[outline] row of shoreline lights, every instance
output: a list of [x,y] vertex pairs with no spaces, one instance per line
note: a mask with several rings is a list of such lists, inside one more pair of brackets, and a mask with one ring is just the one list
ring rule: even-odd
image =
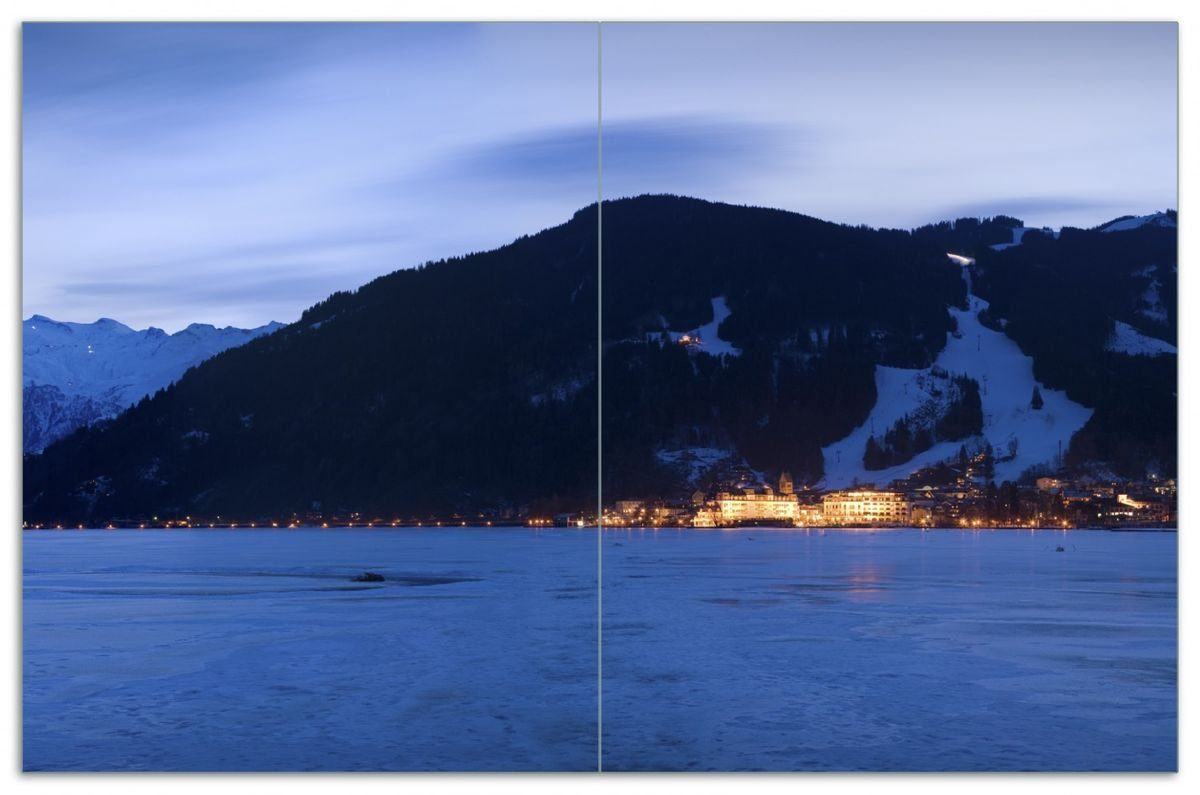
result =
[[[1031,531],[1038,527],[1049,531],[1059,525],[1040,525],[1032,521],[1027,525],[997,525],[983,524],[979,520],[969,521],[959,520],[959,526],[967,528],[983,528],[983,530],[1001,530],[1007,528],[1029,527]],[[174,527],[181,527],[191,531],[191,522],[169,522],[165,524],[152,526],[157,530],[162,527],[164,531]],[[527,527],[551,527],[555,525],[552,519],[529,519]],[[624,527],[624,522],[616,520],[608,520],[605,525]],[[290,530],[298,530],[301,522],[294,521],[285,526]],[[236,521],[220,527],[232,530],[240,526]],[[31,525],[30,530],[46,530],[46,524]],[[588,527],[587,522],[579,519],[574,522],[576,527]],[[1070,530],[1070,522],[1064,519],[1061,523],[1063,530]],[[119,530],[110,522],[104,526],[104,530]],[[330,526],[328,521],[320,523],[321,530],[329,530]],[[258,522],[248,522],[247,527],[258,528]],[[356,527],[353,521],[345,525],[337,525],[337,527]],[[280,527],[280,522],[272,521],[270,526],[275,528]],[[375,527],[377,522],[366,522],[365,527]],[[397,527],[401,525],[401,521],[393,521],[390,526]],[[54,525],[54,530],[65,530],[63,525]],[[923,528],[930,526],[923,519],[919,526]],[[146,530],[146,524],[138,524],[138,530]],[[76,525],[76,530],[86,530],[85,525]],[[466,527],[467,521],[460,521],[457,526]],[[423,527],[425,522],[416,522],[416,527]],[[442,521],[432,526],[443,527]],[[660,522],[654,521],[651,526],[659,526]],[[214,528],[219,526],[210,522],[209,527]],[[487,521],[486,526],[491,527],[493,522]],[[311,528],[317,525],[303,525]],[[384,526],[384,522],[380,522],[380,527]],[[671,525],[681,527],[686,525]]]
[[[143,522],[137,524],[137,529],[201,529],[206,525],[202,522],[196,523],[187,520],[160,522],[156,520],[149,524]],[[425,526],[425,522],[407,523],[396,520],[389,523],[385,522],[347,523],[333,526],[352,528],[358,526],[370,528],[378,527]],[[241,523],[235,522],[217,524],[209,522],[207,528],[237,529],[242,527],[254,529],[260,527],[258,522]],[[316,527],[317,525],[302,524],[298,521],[292,521],[282,525],[277,520],[269,523],[262,523],[262,527],[296,529],[303,527]],[[44,523],[27,524],[23,522],[23,527],[30,529],[51,529],[51,526]],[[111,530],[122,529],[109,522],[104,524],[103,529]],[[440,520],[429,525],[439,527],[450,526]],[[52,524],[52,529],[66,529],[65,524]],[[322,522],[319,526],[323,529],[328,529],[332,526],[327,522]],[[88,529],[88,525],[76,524],[73,529]],[[461,521],[457,524],[462,527],[468,526],[467,521]],[[493,526],[493,522],[489,520],[483,524],[488,527]],[[132,524],[126,529],[133,529]]]

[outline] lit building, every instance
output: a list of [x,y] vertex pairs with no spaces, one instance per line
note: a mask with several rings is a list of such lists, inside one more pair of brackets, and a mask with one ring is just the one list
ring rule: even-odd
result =
[[616,511],[625,516],[633,516],[644,512],[646,505],[644,501],[640,500],[617,500],[614,506]]
[[739,492],[721,492],[717,494],[716,501],[719,517],[719,525],[732,525],[749,521],[776,521],[794,524],[799,517],[799,504],[795,495],[776,494],[769,486],[761,492],[751,488],[744,489]]
[[935,516],[936,502],[931,499],[923,499],[919,500],[915,500],[911,503],[910,516],[912,523],[924,526],[933,523]]
[[652,508],[651,513],[652,520],[663,523],[677,523],[689,516],[691,512],[690,507],[686,508],[676,505],[657,505]]
[[798,505],[798,515],[796,521],[797,525],[803,527],[818,527],[824,525],[824,516],[822,504],[805,504],[803,503]]
[[1057,491],[1062,489],[1064,485],[1060,479],[1052,477],[1039,477],[1036,481],[1036,486],[1039,491],[1048,492]]
[[822,497],[824,520],[826,524],[847,526],[864,525],[911,525],[911,502],[905,494],[896,492],[865,490],[828,493]]

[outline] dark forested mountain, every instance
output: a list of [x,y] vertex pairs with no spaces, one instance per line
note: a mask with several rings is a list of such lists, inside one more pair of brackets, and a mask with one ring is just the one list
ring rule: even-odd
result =
[[[604,494],[638,496],[705,486],[704,471],[771,476],[788,469],[801,481],[821,482],[837,441],[868,425],[852,461],[864,483],[874,480],[875,472],[904,464],[939,441],[948,444],[971,436],[980,449],[1004,448],[1013,476],[1033,465],[1058,466],[1053,444],[1028,444],[1075,417],[1083,417],[1065,434],[1066,464],[1097,464],[1123,476],[1142,476],[1148,468],[1173,474],[1175,463],[1175,356],[1163,355],[1175,338],[1175,214],[1120,219],[1093,230],[1034,231],[1013,217],[965,218],[904,231],[839,226],[791,213],[666,197],[643,197],[604,205]],[[961,310],[1034,358],[1029,385],[988,383],[985,366],[982,388],[989,412],[980,407],[981,384],[935,364],[951,335],[962,338]],[[876,371],[878,367],[917,368],[914,383],[926,384],[928,398],[887,425],[871,429],[877,400],[910,399],[913,391],[877,396]],[[1066,392],[1044,411],[1039,383]],[[945,255],[977,260],[966,272]],[[1001,392],[1014,395],[1011,407],[997,402]],[[981,357],[1003,346],[979,344]],[[992,371],[1006,378],[1015,371],[1006,365]],[[976,295],[967,306],[970,280]]]
[[[918,238],[906,231],[842,226],[779,210],[730,206],[674,197],[645,197],[604,204],[604,381],[603,434],[605,494],[640,494],[671,481],[670,467],[662,466],[661,450],[698,448],[735,451],[757,470],[791,470],[800,479],[815,480],[822,475],[821,447],[843,437],[863,421],[875,400],[874,366],[879,363],[905,367],[928,367],[953,326],[946,306],[965,306],[966,288],[958,268],[946,258],[944,240]],[[685,346],[644,343],[663,329],[687,330],[713,320],[713,298],[720,296],[732,314],[719,327],[720,338],[741,351],[739,355],[705,356]],[[711,333],[700,349],[717,341]]]
[[310,309],[293,325],[214,357],[105,425],[84,430],[25,460],[26,517],[51,520],[191,514],[249,517],[293,512],[376,512],[389,517],[458,512],[576,509],[593,501],[596,489],[596,212],[593,206],[565,224],[493,251],[397,271],[350,293],[338,293]]
[[1034,361],[1035,376],[1043,383],[1066,392],[1073,400],[1097,409],[1088,423],[1072,440],[1069,459],[1076,464],[1099,460],[1110,464],[1120,475],[1139,476],[1147,464],[1162,472],[1174,474],[1177,450],[1177,356],[1148,354],[1172,350],[1178,334],[1177,299],[1177,239],[1173,211],[1141,219],[1124,217],[1092,230],[1065,228],[1056,236],[1031,230],[1020,244],[1002,250],[980,249],[975,268],[977,293],[991,301],[990,314]]
[[[849,453],[864,473],[905,464],[934,443],[988,442],[997,387],[937,365],[966,320],[1032,357],[1037,382],[1018,388],[1021,410],[1050,412],[1070,398],[1089,419],[1070,446],[1069,464],[1101,464],[1132,475],[1149,467],[1173,473],[1175,408],[1175,291],[1174,224],[1122,219],[1092,230],[1030,231],[1013,218],[965,219],[904,231],[842,226],[787,212],[666,196],[647,196],[604,203],[602,343],[603,488],[606,498],[671,494],[698,486],[704,470],[791,471],[801,483],[822,479],[829,447],[861,429],[864,441]],[[334,294],[287,328],[218,355],[106,424],[88,428],[25,460],[25,502],[28,521],[79,521],[169,513],[235,517],[357,510],[387,516],[577,510],[595,505],[597,478],[597,219],[594,205],[563,224],[499,249],[394,272],[355,291]],[[877,402],[877,371],[918,372],[934,397],[865,434]],[[946,256],[949,251],[976,260],[967,270]]]

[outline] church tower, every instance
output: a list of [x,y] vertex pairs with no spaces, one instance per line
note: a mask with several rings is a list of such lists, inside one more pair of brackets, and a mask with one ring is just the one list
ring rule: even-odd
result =
[[794,486],[791,474],[787,470],[781,473],[779,480],[779,486],[778,490],[780,495],[789,496],[794,495]]

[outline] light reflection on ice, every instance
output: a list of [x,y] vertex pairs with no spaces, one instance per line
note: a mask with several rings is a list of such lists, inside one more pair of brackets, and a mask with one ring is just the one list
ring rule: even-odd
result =
[[735,531],[607,531],[604,564],[605,628],[637,619],[639,631],[604,633],[604,762],[606,769],[737,770],[971,770],[1171,770],[1176,765],[1176,536],[1160,533],[893,530],[858,532],[754,529]]

